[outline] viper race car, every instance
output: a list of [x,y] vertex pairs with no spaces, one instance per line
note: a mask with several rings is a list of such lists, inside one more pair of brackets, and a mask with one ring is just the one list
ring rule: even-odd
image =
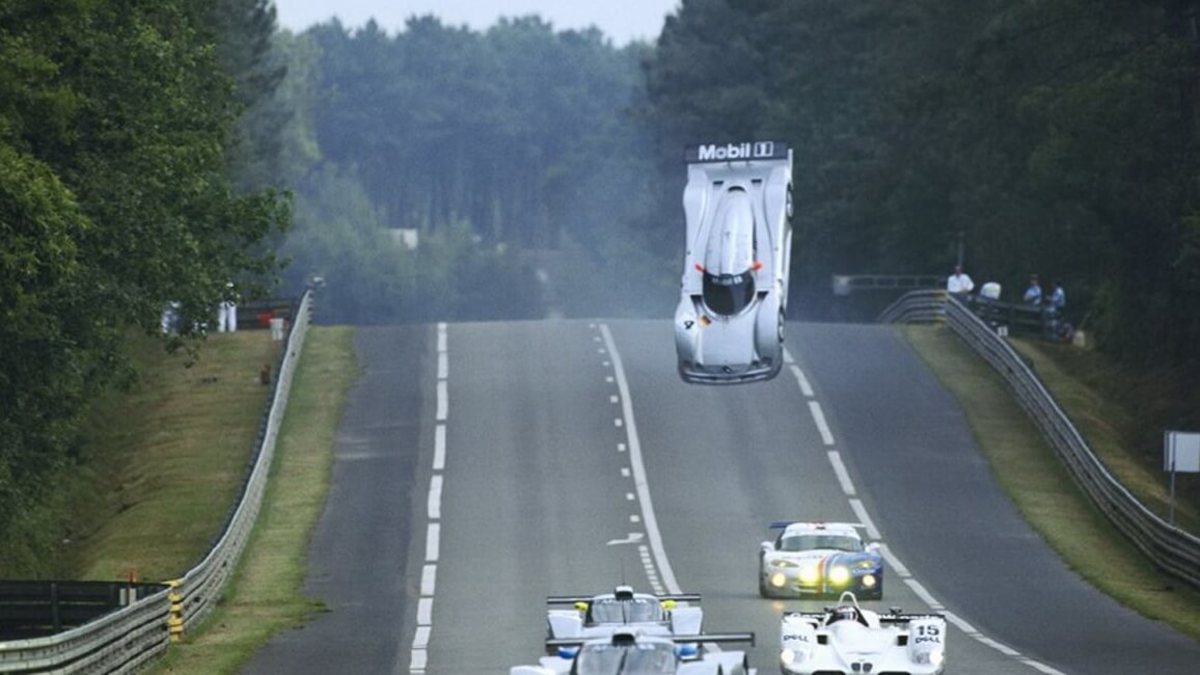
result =
[[787,302],[792,234],[791,222],[792,153],[783,142],[765,142],[700,145],[687,150],[688,181],[683,196],[687,233],[686,249],[680,299],[675,316],[675,338],[679,373],[685,382],[723,384],[766,380],[776,376],[782,367],[784,322]]
[[746,654],[741,651],[723,651],[699,652],[698,643],[754,643],[754,633],[706,634],[667,637],[641,634],[638,630],[621,629],[606,637],[587,640],[547,639],[547,647],[558,650],[558,656],[542,657],[538,666],[518,666],[510,669],[510,675],[755,675],[756,671],[748,667]]
[[778,521],[770,524],[770,528],[783,530],[774,541],[762,541],[759,558],[759,592],[762,597],[815,595],[834,596],[849,589],[865,598],[880,599],[883,592],[883,573],[882,558],[875,543],[865,545],[853,525],[845,523],[801,522]]
[[635,592],[631,586],[617,586],[612,593],[589,596],[553,596],[546,599],[550,606],[570,605],[572,609],[549,609],[547,617],[548,635],[549,639],[588,639],[609,636],[620,629],[635,630],[644,635],[695,635],[702,631],[703,610],[692,604],[700,601],[700,595],[689,594],[655,595]]
[[781,669],[783,673],[832,675],[836,674],[883,673],[890,675],[933,675],[943,673],[945,654],[946,620],[939,614],[903,614],[896,608],[885,614],[860,608],[852,593],[843,593],[838,605],[817,613],[785,612],[781,620]]

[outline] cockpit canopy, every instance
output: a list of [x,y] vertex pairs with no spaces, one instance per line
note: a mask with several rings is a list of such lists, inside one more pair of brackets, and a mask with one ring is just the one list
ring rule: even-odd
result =
[[598,599],[592,602],[590,609],[590,620],[594,623],[607,623],[622,624],[648,622],[656,622],[665,620],[664,611],[661,605],[656,598],[639,597],[619,598],[614,597]]
[[671,643],[657,642],[637,642],[628,644],[589,644],[583,647],[576,658],[572,671],[573,675],[673,675],[676,671],[677,660],[674,647]]
[[724,193],[715,213],[705,250],[703,268],[703,298],[706,306],[715,314],[729,316],[740,312],[753,301],[755,293],[754,273],[757,249],[753,203],[747,192],[739,187],[733,187]]

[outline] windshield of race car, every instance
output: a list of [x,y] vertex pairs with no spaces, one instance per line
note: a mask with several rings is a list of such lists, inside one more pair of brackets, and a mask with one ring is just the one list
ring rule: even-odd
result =
[[627,645],[599,644],[589,644],[582,649],[576,659],[572,672],[578,675],[673,675],[676,671],[676,659],[674,646],[668,643],[640,643]]
[[863,551],[863,546],[861,540],[851,536],[831,534],[800,534],[781,537],[776,545],[778,550],[788,552],[795,552],[819,549],[828,549],[852,552]]
[[727,316],[736,315],[748,306],[754,298],[755,292],[754,275],[748,271],[740,274],[713,274],[705,272],[703,276],[703,297],[705,305],[716,314]]
[[589,619],[594,623],[610,623],[623,624],[639,622],[655,622],[664,620],[664,612],[660,603],[655,598],[637,598],[627,599],[605,598],[592,602]]

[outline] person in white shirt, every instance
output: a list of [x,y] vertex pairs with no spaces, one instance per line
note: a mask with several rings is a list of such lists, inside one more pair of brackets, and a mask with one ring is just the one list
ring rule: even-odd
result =
[[971,278],[967,274],[963,272],[961,266],[956,265],[954,269],[954,273],[947,278],[946,290],[951,294],[960,297],[964,296],[969,293],[974,289],[974,284]]

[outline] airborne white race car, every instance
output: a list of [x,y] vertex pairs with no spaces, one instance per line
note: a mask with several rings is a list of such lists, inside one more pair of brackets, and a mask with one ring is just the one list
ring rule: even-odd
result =
[[846,591],[837,605],[822,612],[785,612],[781,620],[781,669],[783,674],[822,675],[869,673],[886,673],[890,675],[937,675],[943,673],[945,653],[946,620],[939,614],[905,614],[894,608],[886,614],[860,608],[853,594]]
[[655,595],[635,592],[631,586],[617,586],[612,593],[589,596],[553,596],[546,599],[550,606],[570,605],[573,609],[549,609],[547,615],[548,637],[552,639],[588,639],[610,636],[618,630],[636,630],[643,635],[695,635],[702,631],[703,611],[697,604],[701,596],[694,594]]
[[547,646],[559,649],[559,655],[541,658],[538,666],[517,666],[510,669],[510,675],[756,675],[756,671],[748,666],[746,654],[741,651],[715,651],[695,654],[697,643],[755,642],[753,633],[709,634],[670,637],[643,635],[636,631],[618,630],[608,637],[589,640],[547,640]]
[[787,306],[792,229],[792,151],[782,142],[755,142],[703,145],[687,149],[688,180],[683,199],[688,231],[680,300],[674,317],[678,370],[684,382],[722,384],[768,380],[779,373],[783,362],[783,332]]

